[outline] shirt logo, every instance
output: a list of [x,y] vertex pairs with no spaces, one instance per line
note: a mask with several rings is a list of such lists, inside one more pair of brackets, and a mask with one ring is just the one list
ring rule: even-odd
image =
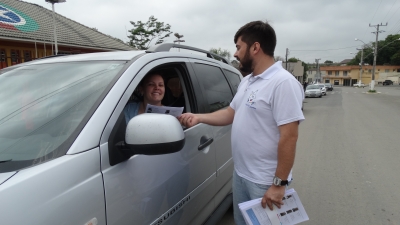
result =
[[256,109],[255,104],[256,104],[255,99],[256,101],[256,93],[259,91],[257,90],[253,92],[252,92],[248,98],[246,105],[250,107],[251,108]]
[[17,30],[25,32],[29,32],[36,31],[39,27],[37,23],[32,19],[28,16],[21,12],[2,3],[0,3],[0,27],[3,28],[13,30]]

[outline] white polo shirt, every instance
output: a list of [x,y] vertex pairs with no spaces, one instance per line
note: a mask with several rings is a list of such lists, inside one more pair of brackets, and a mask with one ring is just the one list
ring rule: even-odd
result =
[[[249,75],[242,79],[237,92],[230,105],[235,111],[235,114],[232,129],[232,150],[235,169],[238,175],[255,183],[271,185],[277,166],[278,143],[280,136],[278,125],[279,126],[296,121],[301,121],[305,119],[301,109],[304,96],[303,86],[288,72],[282,66],[282,62],[278,61],[261,74],[257,76]],[[291,172],[288,179],[291,180]]]

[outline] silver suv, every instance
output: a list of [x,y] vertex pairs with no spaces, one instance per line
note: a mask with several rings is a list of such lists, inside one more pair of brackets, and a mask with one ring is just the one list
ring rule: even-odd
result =
[[[184,100],[181,105],[186,112],[207,113],[227,107],[232,99],[241,80],[240,72],[233,67],[223,58],[206,51],[182,45],[162,44],[146,51],[112,52],[63,56],[32,61],[0,70],[0,208],[2,225],[15,224],[41,225],[46,224],[158,224],[214,224],[218,219],[232,204],[231,188],[233,165],[231,154],[231,126],[217,127],[201,124],[188,129],[182,128],[177,119],[169,115],[145,113],[134,118],[126,125],[123,113],[124,106],[135,96],[135,90],[144,75],[153,70],[162,70],[166,79],[178,78],[183,89]],[[177,47],[204,53],[204,56],[168,50]],[[167,98],[163,105],[172,104]]]

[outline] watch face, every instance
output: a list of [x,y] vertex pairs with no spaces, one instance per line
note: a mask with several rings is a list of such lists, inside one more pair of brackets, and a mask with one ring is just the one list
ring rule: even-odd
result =
[[281,179],[277,178],[279,177],[274,177],[273,182],[273,184],[277,186],[281,186]]

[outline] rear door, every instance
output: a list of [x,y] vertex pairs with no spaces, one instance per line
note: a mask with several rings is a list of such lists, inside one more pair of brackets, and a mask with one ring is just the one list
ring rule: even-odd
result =
[[[238,85],[237,80],[240,84],[240,80],[237,76],[236,84],[231,87],[220,66],[216,63],[195,59],[191,59],[192,65],[200,85],[205,101],[205,106],[204,113],[214,112],[228,107],[233,98],[232,90],[235,90],[235,85]],[[210,147],[216,152],[216,165],[215,169],[217,176],[217,180],[216,184],[217,192],[215,199],[215,204],[218,205],[231,191],[231,186],[233,170],[233,164],[231,148],[231,125],[226,126],[209,126],[212,131],[212,137],[214,141]]]
[[[215,152],[208,146],[201,150],[198,149],[211,132],[210,126],[200,125],[184,130],[185,136],[185,146],[181,151],[172,154],[148,156],[142,155],[135,155],[124,161],[119,159],[123,154],[115,148],[115,144],[124,140],[125,122],[122,111],[128,100],[144,75],[154,68],[163,70],[168,68],[169,75],[175,70],[182,81],[186,105],[186,111],[197,113],[203,100],[201,95],[197,94],[199,90],[197,81],[188,67],[188,60],[183,58],[165,58],[146,64],[139,72],[129,68],[120,79],[126,79],[127,75],[132,80],[116,107],[114,112],[107,126],[101,141],[102,168],[105,189],[107,213],[107,224],[174,224],[201,224],[214,209],[213,198],[215,191]],[[122,83],[120,87],[116,84],[114,88],[123,88]]]

